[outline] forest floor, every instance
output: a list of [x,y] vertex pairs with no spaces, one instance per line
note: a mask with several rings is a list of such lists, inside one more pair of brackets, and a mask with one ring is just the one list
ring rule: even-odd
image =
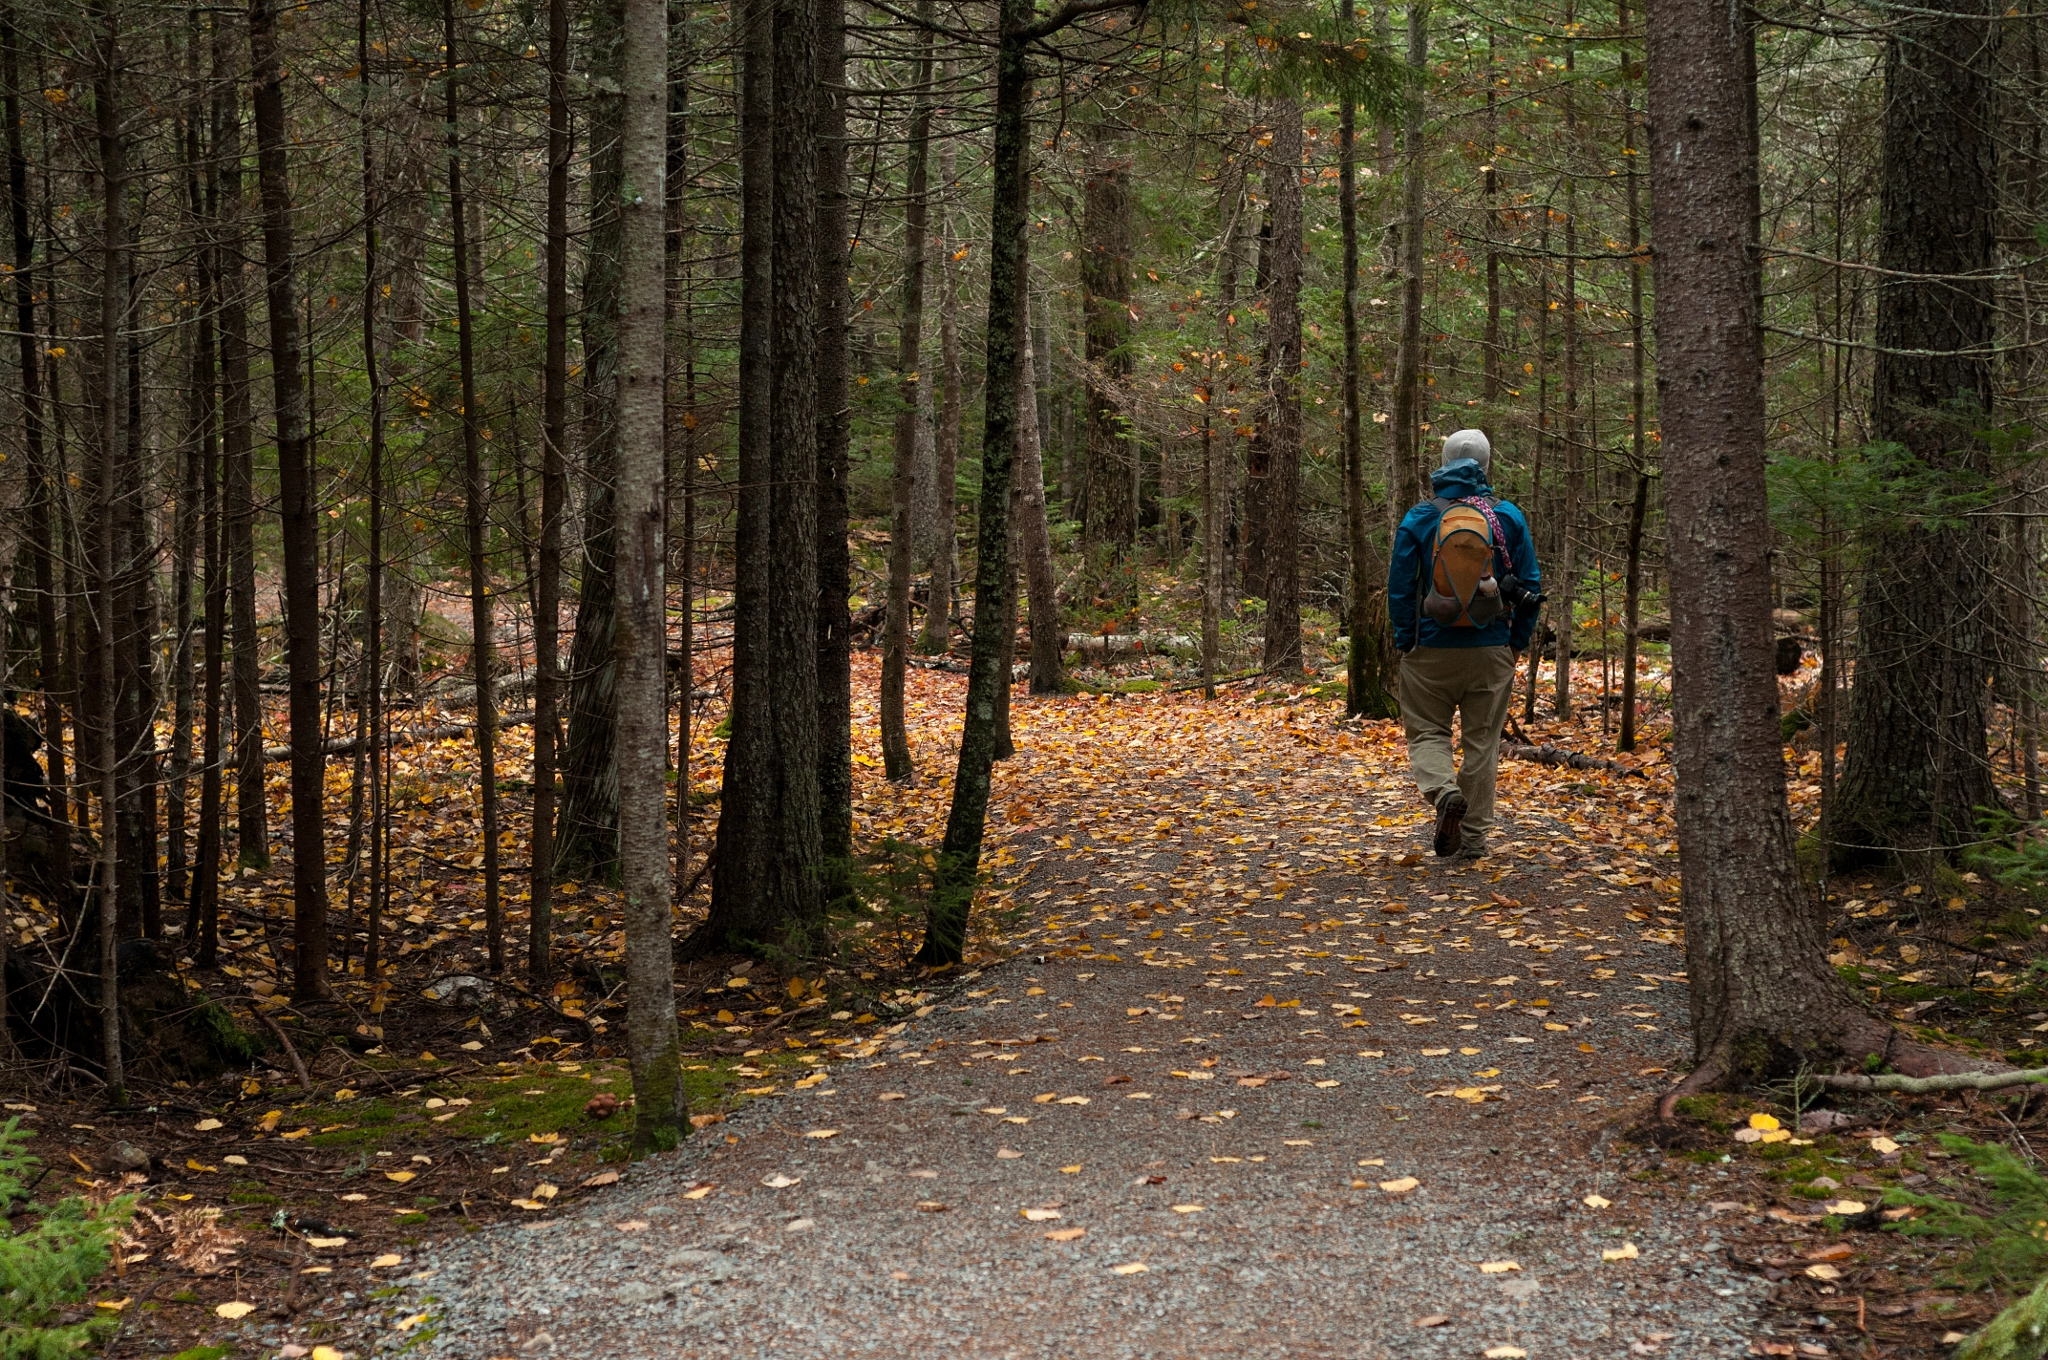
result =
[[[909,1354],[1414,1356],[1774,1355],[1932,1356],[1997,1310],[1950,1241],[1904,1235],[1876,1209],[1906,1185],[1999,1209],[1930,1135],[1949,1131],[2023,1148],[2042,1123],[2023,1102],[1869,1100],[1816,1111],[1790,1088],[1691,1103],[1701,1146],[1666,1155],[1626,1135],[1690,1055],[1667,762],[1657,742],[1613,758],[1590,703],[1577,723],[1531,724],[1530,739],[1620,761],[1607,771],[1505,761],[1494,854],[1478,863],[1435,861],[1394,723],[1348,723],[1326,686],[1235,686],[1216,701],[1170,691],[1015,700],[1016,757],[999,768],[985,893],[964,974],[913,974],[917,864],[943,821],[963,680],[917,669],[911,703],[917,782],[882,782],[871,724],[859,730],[860,830],[871,904],[832,960],[699,963],[678,983],[696,1134],[678,1152],[631,1165],[622,1146],[630,1081],[608,1037],[623,1026],[614,895],[583,884],[562,907],[566,980],[541,996],[483,966],[462,742],[408,749],[396,976],[380,998],[356,972],[327,1007],[283,1002],[267,901],[286,889],[288,865],[238,882],[237,974],[191,980],[297,1039],[310,1090],[276,1046],[208,1084],[145,1073],[129,1107],[62,1097],[43,1072],[5,1104],[35,1128],[50,1175],[106,1194],[128,1161],[145,1200],[124,1268],[91,1302],[124,1324],[108,1353],[151,1360],[427,1352],[462,1357]],[[1845,883],[1837,965],[1925,1037],[2030,1061],[2042,1007],[2030,906],[1983,883]],[[702,732],[692,760],[698,789],[715,788],[716,737]],[[868,725],[874,661],[861,656],[855,676]]]

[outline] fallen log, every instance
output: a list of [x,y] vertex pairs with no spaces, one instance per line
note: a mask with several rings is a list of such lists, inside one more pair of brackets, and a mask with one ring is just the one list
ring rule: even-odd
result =
[[[386,733],[382,745],[387,748],[417,744],[467,735],[475,730],[474,721],[457,721],[410,731],[393,730]],[[359,744],[354,736],[330,738],[323,745],[323,755],[354,755]],[[501,715],[497,724],[499,729],[529,725],[535,716],[530,712]],[[265,762],[275,762],[289,759],[292,751],[290,745],[281,744],[264,747]],[[229,759],[223,764],[226,769],[237,769],[237,761]]]
[[1195,643],[1187,635],[1154,633],[1138,634],[1098,634],[1068,633],[1064,641],[1065,650],[1104,661],[1125,655],[1155,654],[1172,650],[1193,650]]
[[1647,779],[1646,771],[1616,761],[1582,755],[1554,746],[1543,746],[1509,742],[1503,742],[1501,750],[1511,758],[1566,767],[1574,769],[1606,772]]

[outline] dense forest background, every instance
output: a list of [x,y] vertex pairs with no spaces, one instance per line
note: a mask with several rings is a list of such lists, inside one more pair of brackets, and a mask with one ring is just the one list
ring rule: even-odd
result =
[[[223,883],[291,858],[291,910],[265,922],[294,996],[380,981],[407,742],[473,743],[474,796],[455,818],[473,846],[487,964],[549,979],[558,881],[620,882],[647,940],[693,925],[678,949],[819,949],[877,839],[853,808],[853,761],[913,780],[903,681],[912,663],[972,670],[949,820],[912,838],[933,852],[928,965],[959,961],[1012,683],[1039,693],[1268,677],[1342,686],[1354,717],[1393,714],[1383,582],[1390,529],[1425,490],[1441,436],[1477,426],[1495,443],[1494,484],[1531,514],[1550,598],[1518,720],[1585,718],[1622,752],[1668,724],[1672,627],[1663,446],[1656,353],[1643,14],[1627,4],[1379,7],[942,4],[727,7],[453,5],[144,6],[0,9],[11,234],[6,663],[23,704],[9,719],[10,865],[34,909],[8,936],[20,952],[97,954],[101,1030],[113,1031],[115,958],[136,939],[214,967]],[[1812,756],[1803,854],[1820,873],[1977,845],[1987,821],[2039,818],[2036,610],[2042,123],[2036,17],[1833,7],[1756,14],[1753,97],[1771,580],[1781,672],[1799,675],[1782,733]],[[879,685],[879,732],[853,732],[853,677]]]

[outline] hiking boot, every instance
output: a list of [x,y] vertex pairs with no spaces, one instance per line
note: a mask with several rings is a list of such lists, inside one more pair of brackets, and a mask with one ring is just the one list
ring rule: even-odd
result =
[[1462,860],[1476,860],[1484,858],[1488,855],[1488,847],[1484,841],[1465,840],[1458,849],[1456,857]]
[[1438,857],[1451,857],[1458,853],[1461,843],[1463,818],[1468,809],[1468,803],[1462,792],[1454,788],[1442,795],[1438,802],[1433,848]]

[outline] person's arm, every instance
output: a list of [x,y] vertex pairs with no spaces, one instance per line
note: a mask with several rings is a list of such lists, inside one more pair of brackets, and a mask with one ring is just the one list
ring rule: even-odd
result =
[[1405,654],[1417,645],[1417,593],[1422,553],[1416,537],[1411,531],[1409,520],[1405,518],[1394,534],[1386,594],[1389,619],[1397,651]]
[[[1507,519],[1511,565],[1518,580],[1533,594],[1541,590],[1541,573],[1531,534],[1526,523],[1518,510]],[[1524,603],[1516,607],[1510,626],[1510,646],[1518,654],[1528,650],[1541,611],[1540,607]]]

